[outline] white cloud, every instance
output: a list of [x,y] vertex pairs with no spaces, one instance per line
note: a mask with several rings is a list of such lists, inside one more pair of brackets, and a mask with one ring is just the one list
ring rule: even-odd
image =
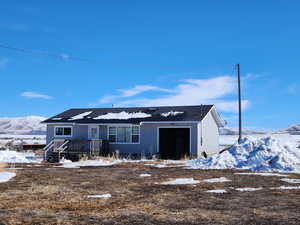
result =
[[43,94],[29,91],[25,92],[23,92],[19,95],[26,98],[32,98],[47,99],[52,99],[53,97]]
[[[121,97],[130,97],[135,96],[147,90],[155,90],[167,92],[169,94],[165,94],[156,98],[133,98],[121,101],[115,104],[119,106],[160,106],[183,105],[215,104],[220,111],[227,112],[237,112],[237,102],[233,96],[236,92],[236,81],[234,77],[228,76],[222,76],[209,79],[192,79],[184,80],[173,89],[171,90],[158,87],[145,85],[141,86],[135,86],[135,88],[130,89],[122,92]],[[102,99],[103,103],[107,103],[118,98],[115,96],[104,96]],[[242,104],[244,111],[251,103],[247,100],[243,100]],[[136,88],[138,87],[145,87],[143,88]]]
[[174,91],[168,89],[162,88],[156,86],[148,85],[137,85],[132,88],[126,89],[118,89],[117,91],[121,93],[118,95],[107,95],[102,97],[98,102],[100,104],[110,103],[111,102],[116,99],[131,97],[141,94],[141,93],[150,91],[165,92],[170,93]]
[[121,92],[121,97],[131,97],[142,93],[147,91],[151,91],[168,92],[173,92],[172,90],[161,88],[156,86],[148,85],[137,85],[130,89],[120,89],[117,91]]
[[244,76],[242,76],[242,79],[246,80],[251,79],[255,79],[259,78],[263,76],[262,74],[248,73]]

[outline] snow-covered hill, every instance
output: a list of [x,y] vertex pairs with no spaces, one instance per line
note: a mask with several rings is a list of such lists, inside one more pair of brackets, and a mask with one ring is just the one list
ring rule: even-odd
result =
[[39,123],[47,118],[36,116],[28,116],[26,117],[0,117],[0,134],[45,134],[46,129],[46,125],[44,124]]
[[275,133],[285,133],[293,135],[300,135],[300,125],[290,125],[288,128],[280,130],[277,132]]
[[[228,127],[223,127],[225,128],[220,128],[220,130],[219,130],[221,135],[237,135],[238,133],[238,128]],[[244,129],[243,128],[242,133],[246,135],[255,134],[264,134],[267,132],[262,131],[246,129]]]

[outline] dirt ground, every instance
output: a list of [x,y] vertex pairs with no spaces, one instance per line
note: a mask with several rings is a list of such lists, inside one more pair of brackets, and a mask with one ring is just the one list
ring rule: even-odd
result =
[[[0,224],[128,224],[132,225],[139,224],[283,224],[300,224],[300,190],[280,190],[270,189],[270,187],[289,186],[297,186],[297,184],[290,184],[280,181],[280,177],[272,177],[240,175],[234,174],[238,171],[224,170],[194,170],[177,167],[167,168],[157,168],[141,163],[124,163],[106,167],[59,168],[47,165],[17,165],[23,170],[15,170],[17,176],[5,183],[0,183]],[[233,181],[221,183],[209,183],[203,182],[193,185],[163,185],[159,183],[176,178],[193,178],[199,180],[217,177],[225,177]],[[262,190],[251,192],[240,192],[233,189],[240,187],[263,187]],[[99,198],[88,198],[88,195],[109,193],[113,196],[107,199]],[[208,189],[227,189],[227,193],[220,194],[216,193],[206,193]],[[144,172],[152,175],[151,177],[138,177]],[[300,175],[291,174],[289,178],[300,178]]]

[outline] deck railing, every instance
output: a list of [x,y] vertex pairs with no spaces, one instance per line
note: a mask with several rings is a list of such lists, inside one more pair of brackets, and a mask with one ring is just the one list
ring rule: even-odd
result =
[[61,139],[54,139],[54,145],[53,150],[56,152],[65,153],[82,154],[86,154],[91,156],[106,155],[108,154],[108,142],[109,141],[100,139],[94,140],[85,140],[75,139],[71,140]]

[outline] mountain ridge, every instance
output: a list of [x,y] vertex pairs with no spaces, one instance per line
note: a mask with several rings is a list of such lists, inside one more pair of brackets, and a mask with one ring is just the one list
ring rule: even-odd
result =
[[46,125],[40,123],[47,118],[39,116],[26,116],[24,117],[0,117],[0,134],[18,134],[22,135],[29,134],[46,134]]

